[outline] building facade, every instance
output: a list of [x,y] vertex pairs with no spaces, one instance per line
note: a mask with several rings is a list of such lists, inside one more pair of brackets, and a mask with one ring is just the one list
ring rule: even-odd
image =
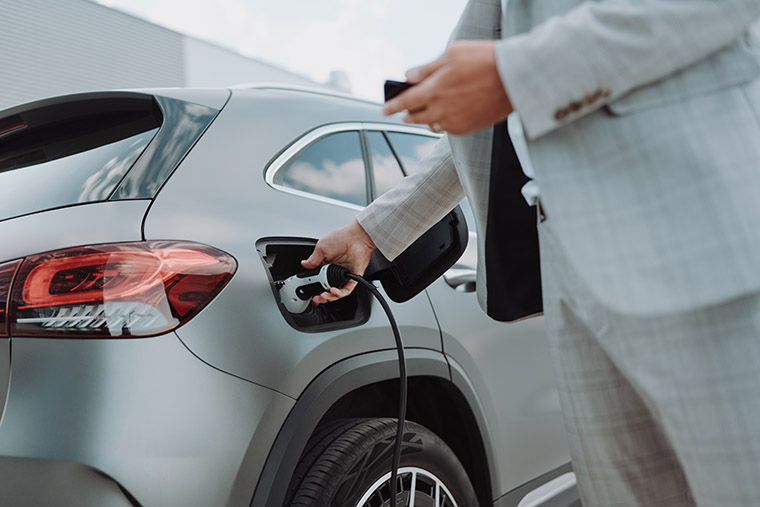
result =
[[130,15],[87,0],[0,0],[0,109],[45,97],[92,90],[164,87],[220,87],[249,82],[275,82],[315,87],[336,88],[259,60],[245,57],[225,48],[175,32]]

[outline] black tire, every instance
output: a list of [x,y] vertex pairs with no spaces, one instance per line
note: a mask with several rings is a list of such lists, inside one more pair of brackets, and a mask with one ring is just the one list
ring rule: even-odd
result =
[[[291,481],[285,503],[288,507],[356,507],[364,495],[373,495],[359,507],[390,507],[389,479],[378,485],[378,481],[390,472],[397,419],[383,419],[349,419],[334,421],[317,429],[307,445]],[[401,454],[398,493],[398,505],[408,506],[412,476],[416,476],[415,507],[473,507],[478,505],[477,498],[466,472],[457,458],[445,443],[427,428],[412,422],[406,422]],[[436,506],[434,489],[436,482],[442,485],[440,503]]]

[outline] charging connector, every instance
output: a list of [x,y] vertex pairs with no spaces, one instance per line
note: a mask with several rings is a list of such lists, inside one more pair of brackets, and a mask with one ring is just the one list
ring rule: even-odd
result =
[[300,314],[307,310],[313,297],[334,287],[342,287],[348,280],[349,270],[342,266],[329,264],[290,277],[283,281],[276,283],[282,303],[290,313]]

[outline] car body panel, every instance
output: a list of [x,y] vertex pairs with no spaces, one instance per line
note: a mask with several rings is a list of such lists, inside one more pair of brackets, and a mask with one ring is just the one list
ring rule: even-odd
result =
[[[261,96],[240,98],[237,90],[226,109],[221,112],[209,130],[158,195],[146,218],[145,239],[181,238],[215,246],[234,256],[238,263],[238,272],[224,291],[204,310],[203,314],[178,330],[179,337],[199,356],[216,367],[296,398],[317,374],[341,358],[396,346],[380,306],[374,303],[369,321],[359,328],[319,333],[303,333],[292,328],[281,316],[263,264],[255,247],[256,241],[264,237],[281,236],[318,238],[353,219],[355,210],[278,191],[265,184],[262,170],[283,147],[296,139],[316,123],[334,121],[338,114],[320,102],[305,101],[301,109],[304,124],[299,125],[298,117],[279,128],[255,120],[258,115],[273,114],[266,109],[281,107],[271,95],[281,98],[282,92],[256,91]],[[423,294],[402,305],[392,303],[392,309],[401,329],[406,346],[441,350],[440,332],[427,297]],[[357,101],[356,118],[373,118],[376,110]],[[209,192],[213,185],[219,185],[224,192]]]
[[[502,335],[470,335],[474,338],[466,349],[461,342],[445,334],[444,341],[448,358],[455,378],[466,378],[479,403],[479,407],[488,423],[487,428],[492,437],[493,452],[497,457],[498,468],[495,472],[495,492],[502,495],[551,470],[569,463],[569,452],[565,438],[564,427],[557,413],[559,403],[552,385],[540,387],[544,382],[536,386],[530,385],[532,374],[524,372],[534,363],[526,359],[520,360],[520,352],[530,353],[531,344],[513,348],[519,350],[513,358],[498,355],[491,349],[484,348],[489,340],[510,340]],[[472,368],[475,363],[486,366],[486,372],[473,374]],[[529,393],[523,395],[521,388]]]
[[230,90],[226,89],[211,88],[207,89],[197,88],[158,88],[154,89],[142,89],[126,90],[138,93],[170,98],[193,103],[219,110],[223,108],[231,94]]
[[[88,340],[12,338],[13,356],[11,381],[6,410],[0,425],[0,456],[33,458],[86,464],[114,478],[142,504],[166,506],[217,505],[220,498],[229,498],[246,449],[269,406],[282,395],[210,368],[187,350],[173,332],[159,337],[140,339]],[[285,404],[292,406],[293,400],[284,399]]]
[[149,199],[148,200],[118,201],[71,206],[0,221],[0,237],[15,239],[11,241],[3,241],[0,245],[0,262],[17,259],[26,256],[69,247],[106,243],[130,241],[138,241],[142,239],[141,221],[150,203]]
[[[86,465],[65,461],[16,457],[0,456],[0,505],[9,506],[42,506],[55,505],[59,506],[102,507],[134,507],[136,503],[129,493],[123,490],[117,482],[102,472]],[[24,503],[19,503],[22,498]]]

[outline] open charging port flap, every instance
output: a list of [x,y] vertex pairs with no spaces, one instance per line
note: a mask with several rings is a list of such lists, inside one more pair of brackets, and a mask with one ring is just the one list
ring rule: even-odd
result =
[[355,327],[366,323],[370,315],[370,302],[368,293],[363,290],[354,290],[351,295],[334,302],[315,306],[311,305],[307,311],[301,314],[291,314],[280,301],[279,293],[275,286],[275,282],[282,281],[305,270],[299,262],[309,257],[315,247],[317,240],[305,238],[283,237],[260,238],[256,243],[256,248],[266,268],[273,294],[284,319],[294,328],[303,332],[320,332]]

